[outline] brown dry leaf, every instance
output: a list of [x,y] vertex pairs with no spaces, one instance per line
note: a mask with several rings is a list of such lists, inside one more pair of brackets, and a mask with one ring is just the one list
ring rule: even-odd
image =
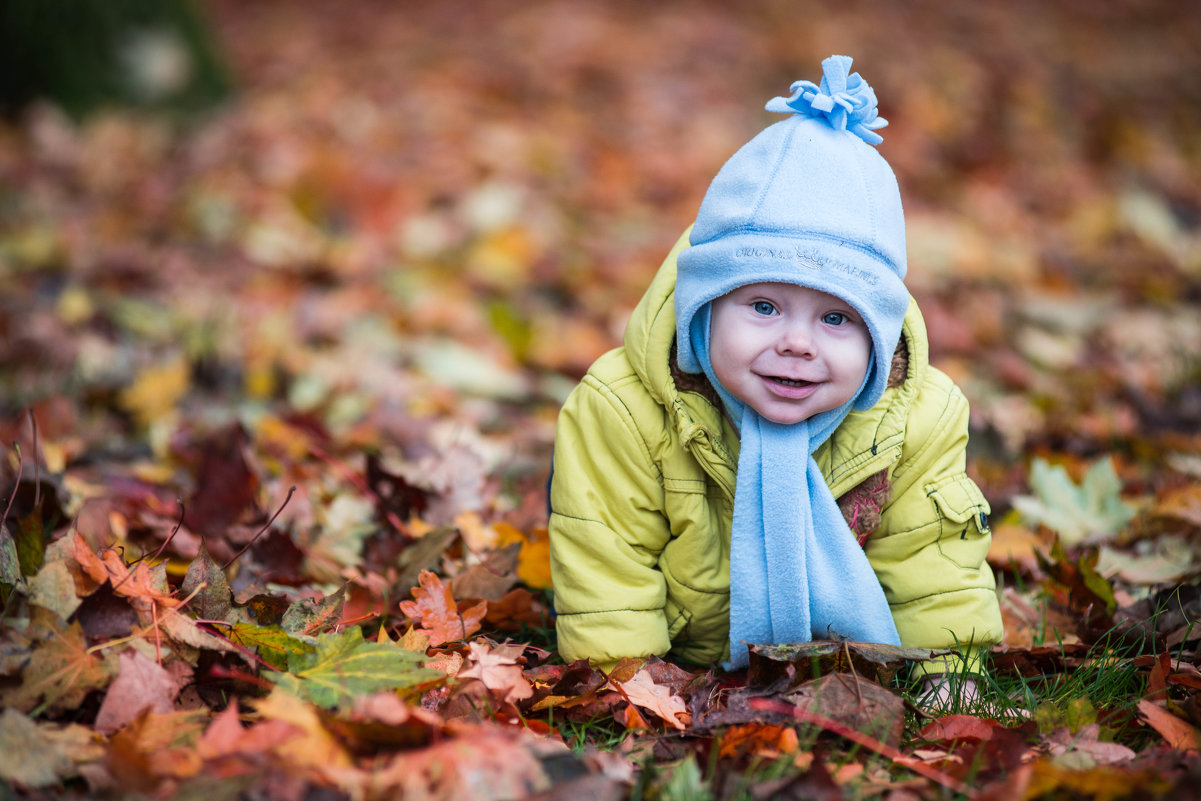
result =
[[104,651],[91,653],[79,623],[63,624],[54,613],[34,607],[30,625],[43,636],[35,644],[31,654],[21,673],[21,683],[0,691],[0,702],[27,713],[40,705],[46,713],[76,709],[90,692],[104,688],[117,671],[116,658]]
[[102,733],[112,733],[130,722],[147,709],[160,713],[167,713],[173,710],[173,702],[181,686],[181,677],[167,671],[163,667],[136,650],[126,650],[118,656],[119,665],[117,677],[110,685],[96,718],[95,729]]
[[505,596],[517,581],[515,571],[521,546],[516,543],[512,543],[489,553],[482,562],[472,565],[454,577],[451,586],[453,594],[461,598],[478,598],[488,601],[490,605]]
[[[139,561],[130,568],[116,548],[106,548],[98,555],[77,531],[75,537],[74,558],[88,576],[98,583],[110,582],[115,593],[120,596],[152,602],[158,609],[174,609],[181,602],[170,595],[165,576],[165,568],[161,565],[152,567],[145,561]],[[147,604],[135,605],[140,614],[149,609]]]
[[670,688],[655,683],[649,672],[644,669],[639,671],[628,681],[616,682],[630,702],[651,712],[675,728],[683,731],[690,719],[685,703],[681,697],[672,693]]
[[461,612],[458,609],[449,586],[445,585],[437,575],[424,569],[419,576],[419,587],[411,589],[415,601],[403,601],[399,604],[401,611],[411,619],[421,622],[421,632],[429,637],[430,647],[437,647],[448,642],[465,640],[481,628],[481,622],[487,610],[487,603],[483,601]]
[[486,619],[489,624],[502,630],[514,632],[520,630],[521,626],[542,627],[554,625],[549,609],[528,590],[518,586],[496,601],[489,601]]
[[832,673],[802,685],[782,698],[800,708],[824,716],[877,739],[893,747],[899,746],[904,723],[904,703],[900,697],[871,681],[847,673]]
[[1201,732],[1195,727],[1152,701],[1140,700],[1138,707],[1139,714],[1163,737],[1170,747],[1184,751],[1196,753],[1201,746]]
[[67,778],[78,775],[78,764],[98,760],[104,753],[90,730],[78,725],[59,727],[36,723],[12,707],[0,711],[0,779],[6,784],[35,789],[50,787]]
[[525,647],[521,645],[509,645],[489,646],[478,641],[474,641],[469,644],[470,651],[469,666],[458,673],[459,678],[476,678],[502,703],[514,703],[532,696],[533,689],[530,683],[524,676],[521,667],[517,661]]

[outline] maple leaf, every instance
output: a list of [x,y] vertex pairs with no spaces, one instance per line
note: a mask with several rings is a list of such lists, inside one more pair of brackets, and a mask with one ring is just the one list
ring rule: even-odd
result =
[[48,712],[71,709],[79,706],[89,692],[105,687],[116,673],[116,661],[109,653],[95,654],[90,652],[81,627],[77,622],[65,626],[54,613],[34,607],[31,616],[31,627],[40,633],[42,641],[36,644],[23,671],[20,685],[0,690],[0,701],[19,710],[28,712],[40,704]]
[[617,683],[630,702],[652,713],[677,729],[683,730],[689,718],[689,714],[682,698],[672,692],[670,688],[655,683],[649,672],[644,669],[638,671],[630,680]]
[[482,682],[501,703],[513,703],[533,696],[533,689],[529,681],[525,679],[517,658],[525,648],[520,645],[505,645],[492,647],[478,641],[474,641],[469,644],[470,654],[468,668],[459,671],[458,676],[462,678],[475,678]]
[[1085,541],[1110,539],[1134,518],[1135,510],[1120,499],[1121,485],[1110,459],[1099,460],[1089,468],[1080,485],[1074,483],[1062,465],[1053,466],[1037,457],[1032,463],[1030,481],[1035,496],[1020,495],[1013,498],[1013,506],[1032,523],[1044,525],[1056,531],[1065,547],[1071,547]]
[[481,622],[487,612],[487,602],[483,601],[461,612],[457,607],[450,588],[442,582],[440,578],[430,571],[423,569],[418,578],[420,586],[412,589],[413,601],[402,601],[399,605],[402,612],[408,617],[421,623],[421,632],[429,636],[431,648],[450,642],[464,640],[481,629]]
[[339,634],[327,633],[316,638],[315,653],[288,653],[288,673],[274,674],[269,677],[282,687],[321,706],[332,707],[351,701],[357,696],[374,692],[412,686],[444,678],[444,674],[421,667],[426,655],[405,650],[392,644],[365,641],[359,627],[351,627]]

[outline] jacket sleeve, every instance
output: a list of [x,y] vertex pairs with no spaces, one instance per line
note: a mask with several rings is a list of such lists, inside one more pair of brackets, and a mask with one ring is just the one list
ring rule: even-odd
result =
[[651,454],[629,411],[614,392],[589,374],[568,398],[558,418],[550,494],[550,554],[559,651],[566,661],[584,658],[606,666],[625,656],[664,655],[671,647],[665,610],[666,588],[664,576],[657,567],[659,556],[670,537],[669,525],[663,513],[663,484]]
[[975,671],[980,650],[1002,639],[1002,625],[994,578],[986,559],[991,537],[987,519],[989,505],[976,484],[965,474],[968,434],[968,404],[960,389],[944,374],[931,367],[909,419],[902,458],[892,472],[893,498],[883,511],[880,526],[866,545],[867,554],[886,592],[903,645],[922,648],[955,649],[965,657],[918,664],[917,670],[928,673]]

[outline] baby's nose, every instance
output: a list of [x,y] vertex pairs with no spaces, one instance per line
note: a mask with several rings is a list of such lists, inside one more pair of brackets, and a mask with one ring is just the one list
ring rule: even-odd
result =
[[813,333],[809,324],[803,321],[797,321],[785,327],[776,349],[782,354],[801,357],[812,357],[815,353],[815,349]]

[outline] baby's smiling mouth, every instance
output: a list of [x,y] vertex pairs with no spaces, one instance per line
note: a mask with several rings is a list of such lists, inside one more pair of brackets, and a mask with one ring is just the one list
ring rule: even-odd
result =
[[810,385],[814,382],[797,379],[793,379],[780,376],[768,376],[769,380],[791,387],[801,387]]

